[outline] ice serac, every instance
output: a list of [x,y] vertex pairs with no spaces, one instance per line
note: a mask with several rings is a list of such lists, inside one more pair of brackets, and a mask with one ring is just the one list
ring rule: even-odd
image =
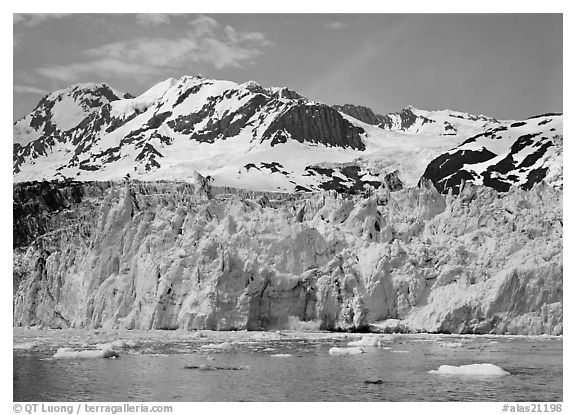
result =
[[399,190],[379,189],[371,197],[343,196],[333,191],[307,195],[235,191],[212,187],[198,175],[193,183],[145,182],[68,182],[22,183],[14,185],[14,324],[59,327],[117,327],[147,329],[283,329],[298,321],[319,323],[321,328],[332,330],[364,330],[394,320],[388,330],[466,333],[562,334],[562,191],[541,183],[528,190],[513,188],[506,194],[487,187],[467,185],[458,196],[440,194],[433,185]]

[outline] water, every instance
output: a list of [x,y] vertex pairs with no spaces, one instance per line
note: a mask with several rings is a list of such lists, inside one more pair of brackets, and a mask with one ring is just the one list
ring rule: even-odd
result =
[[[30,350],[14,349],[14,401],[547,401],[562,401],[562,339],[552,337],[400,335],[381,337],[390,349],[365,347],[366,354],[351,356],[333,356],[328,353],[330,347],[342,347],[361,336],[329,333],[297,333],[293,332],[259,333],[242,332],[230,333],[206,332],[207,338],[194,338],[194,334],[178,332],[136,332],[64,330],[35,330],[14,329],[14,345],[35,341]],[[140,343],[134,347],[118,349],[121,355],[118,359],[57,360],[51,358],[59,347],[91,348],[96,343],[115,339],[132,339]],[[438,375],[427,372],[445,364],[459,366],[474,363],[492,363],[511,373],[507,376],[491,377]],[[202,345],[230,341],[234,347],[229,351],[200,349]],[[238,370],[210,370],[184,369],[191,365],[242,369]],[[272,357],[278,353],[288,353],[291,357]],[[364,382],[382,380],[376,385]]]

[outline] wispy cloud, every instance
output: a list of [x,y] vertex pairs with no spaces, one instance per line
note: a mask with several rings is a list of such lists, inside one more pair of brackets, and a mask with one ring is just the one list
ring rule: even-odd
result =
[[347,28],[350,25],[341,22],[335,21],[333,22],[329,22],[324,25],[324,28],[327,29],[338,30]]
[[156,68],[136,63],[113,59],[106,58],[83,63],[74,63],[67,65],[58,65],[36,69],[37,73],[48,78],[69,82],[74,81],[84,75],[98,75],[99,77],[122,76],[140,76],[146,78],[152,75],[158,74],[161,72]]
[[166,13],[145,13],[141,14],[136,14],[136,19],[139,24],[145,26],[155,26],[163,24],[166,24],[170,23],[171,19],[170,15]]
[[42,89],[33,86],[19,85],[14,85],[13,90],[18,93],[27,94],[33,94],[44,95],[48,93],[48,92]]
[[15,49],[21,46],[23,39],[23,35],[20,33],[15,33],[13,36],[13,48]]
[[20,24],[26,26],[30,27],[39,25],[46,21],[54,19],[58,19],[71,15],[68,13],[33,13],[31,14],[13,14],[13,21],[14,25]]
[[131,40],[115,42],[87,50],[82,53],[89,61],[35,69],[37,73],[47,77],[64,81],[73,81],[83,75],[94,74],[101,76],[140,76],[143,82],[150,76],[177,69],[196,65],[201,67],[210,66],[219,69],[230,67],[241,68],[253,62],[255,58],[261,55],[263,48],[272,44],[263,33],[239,31],[230,26],[222,27],[213,17],[201,16],[190,22],[185,36],[178,38],[139,38]]

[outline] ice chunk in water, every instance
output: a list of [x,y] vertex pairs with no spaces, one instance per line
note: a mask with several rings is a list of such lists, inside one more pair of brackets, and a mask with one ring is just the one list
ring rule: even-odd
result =
[[83,350],[79,351],[72,348],[59,348],[52,358],[56,359],[80,359],[103,358],[115,358],[119,356],[112,348],[108,347],[109,348],[103,348],[96,350]]
[[329,354],[332,355],[356,355],[364,353],[363,349],[359,347],[353,347],[343,348],[333,347],[329,349]]
[[35,347],[38,346],[38,343],[34,341],[30,342],[26,342],[26,343],[15,344],[13,345],[13,349],[18,350],[30,350]]
[[463,345],[463,343],[461,342],[450,342],[448,343],[440,343],[440,346],[445,347],[453,348],[462,347]]
[[202,349],[212,349],[225,350],[229,350],[233,349],[233,346],[228,342],[218,344],[212,343],[206,345],[202,345],[201,348]]
[[292,357],[292,355],[290,354],[281,353],[277,354],[272,354],[271,357]]
[[432,370],[427,373],[437,374],[456,375],[472,375],[493,376],[497,376],[508,375],[510,372],[505,371],[499,367],[493,364],[489,363],[484,363],[480,364],[475,364],[459,366],[444,365],[440,366],[438,370]]

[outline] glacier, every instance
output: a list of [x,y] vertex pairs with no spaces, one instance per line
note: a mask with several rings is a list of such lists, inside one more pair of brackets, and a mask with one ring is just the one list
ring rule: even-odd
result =
[[488,187],[466,184],[458,194],[440,194],[432,184],[423,180],[418,187],[393,191],[383,187],[366,196],[345,195],[330,191],[305,194],[272,193],[213,187],[198,174],[193,183],[154,181],[75,182],[71,181],[14,183],[14,325],[61,328],[143,329],[272,330],[289,327],[294,321],[313,324],[323,330],[352,331],[554,335],[563,334],[562,287],[562,190],[540,182],[528,190],[513,187],[505,194]]

